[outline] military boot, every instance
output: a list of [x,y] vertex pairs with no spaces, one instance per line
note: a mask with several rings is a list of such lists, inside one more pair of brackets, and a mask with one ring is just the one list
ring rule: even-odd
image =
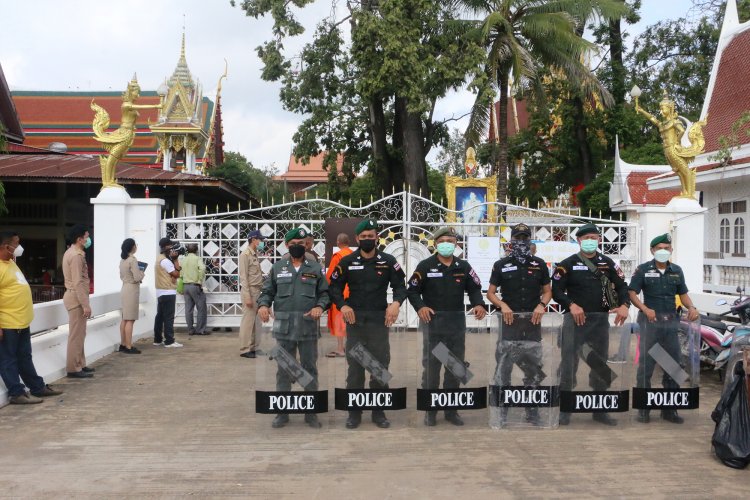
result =
[[319,428],[322,426],[316,414],[310,413],[309,414],[305,414],[304,419],[308,426],[312,428]]
[[682,424],[685,420],[679,416],[676,410],[662,410],[661,415],[662,419],[676,424]]
[[373,410],[371,419],[373,423],[374,423],[380,428],[390,428],[390,422],[387,418],[382,410]]
[[541,423],[539,415],[539,410],[535,407],[528,407],[525,409],[526,417],[526,421],[531,424],[538,427]]
[[425,412],[424,421],[424,425],[427,426],[436,426],[436,416],[437,412],[433,411],[427,411]]
[[592,413],[592,419],[597,422],[601,423],[608,426],[616,426],[618,421],[613,418],[607,413]]
[[464,422],[456,410],[449,411],[445,411],[445,420],[449,422],[455,426],[463,426]]
[[360,426],[361,420],[361,411],[350,411],[345,425],[346,429],[355,429]]
[[289,421],[289,416],[286,414],[277,414],[272,423],[272,427],[275,428],[280,428],[285,426]]
[[639,409],[638,411],[638,415],[636,419],[638,422],[645,423],[649,423],[650,421],[650,410],[644,409]]

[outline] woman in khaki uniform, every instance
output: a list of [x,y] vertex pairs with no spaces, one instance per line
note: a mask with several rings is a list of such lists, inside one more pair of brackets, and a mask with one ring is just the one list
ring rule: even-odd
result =
[[119,347],[119,352],[130,354],[140,354],[140,350],[132,346],[132,335],[134,323],[139,315],[139,303],[140,285],[145,273],[139,267],[138,262],[134,255],[137,249],[136,243],[132,238],[124,239],[121,248],[120,277],[123,283],[121,291],[122,309],[122,319],[120,327],[121,343]]

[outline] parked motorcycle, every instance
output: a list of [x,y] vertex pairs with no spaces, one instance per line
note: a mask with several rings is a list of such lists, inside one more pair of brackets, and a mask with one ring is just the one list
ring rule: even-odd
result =
[[[747,326],[750,321],[750,298],[743,295],[744,289],[738,286],[737,291],[739,295],[728,311],[718,315],[714,314],[701,314],[700,323],[700,343],[699,350],[701,369],[711,369],[719,371],[722,379],[724,375],[732,353],[731,349],[734,339],[741,345],[745,343],[750,346],[750,327]],[[680,315],[680,335],[682,346],[683,356],[687,356],[687,341],[689,337],[690,325],[685,315]],[[740,325],[724,322],[725,318],[730,315],[740,318]],[[728,304],[726,300],[722,299],[715,303],[720,306]],[[733,367],[735,363],[730,363]]]
[[[721,371],[726,375],[728,384],[734,377],[736,365],[742,362],[742,348],[746,346],[750,346],[750,297],[743,295],[746,290],[742,287],[738,286],[736,290],[739,296],[733,303],[730,309],[729,313],[738,316],[740,320],[740,324],[734,328],[729,337],[725,342],[726,348],[716,359],[716,369]],[[726,305],[727,301],[722,299],[717,301],[717,305]]]

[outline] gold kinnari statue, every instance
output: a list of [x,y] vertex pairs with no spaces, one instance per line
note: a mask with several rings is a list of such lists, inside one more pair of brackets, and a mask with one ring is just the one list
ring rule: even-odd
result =
[[116,130],[111,132],[106,131],[110,123],[108,112],[92,101],[91,109],[96,113],[92,125],[96,140],[101,143],[103,147],[110,155],[99,155],[102,179],[102,189],[109,187],[123,188],[115,181],[116,167],[117,163],[123,158],[133,143],[135,136],[136,121],[139,114],[137,110],[155,108],[160,109],[163,105],[136,105],[135,102],[140,95],[140,87],[137,81],[136,75],[134,75],[123,95],[123,102],[121,106],[122,116],[120,127]]
[[477,167],[476,155],[475,151],[473,147],[469,147],[466,152],[465,170],[468,175],[473,175],[476,173]]
[[638,99],[640,92],[634,95],[636,111],[644,116],[652,123],[657,126],[662,139],[664,154],[672,169],[679,177],[682,189],[679,198],[695,199],[695,191],[696,177],[695,170],[689,168],[689,164],[699,154],[704,152],[705,141],[702,130],[706,124],[707,118],[693,123],[687,133],[691,146],[682,146],[681,141],[685,131],[685,127],[689,122],[685,119],[677,115],[674,101],[669,99],[665,89],[663,98],[660,102],[659,107],[663,120],[658,119],[640,107]]

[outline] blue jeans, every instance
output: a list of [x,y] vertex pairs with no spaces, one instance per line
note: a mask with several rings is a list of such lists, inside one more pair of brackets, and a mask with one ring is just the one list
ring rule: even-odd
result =
[[30,338],[30,330],[28,327],[23,329],[3,329],[3,337],[0,341],[0,375],[8,391],[9,397],[19,396],[25,393],[24,383],[32,393],[41,392],[45,386],[43,378],[38,375],[32,362],[32,350]]
[[174,319],[175,313],[176,295],[164,295],[157,298],[157,311],[155,319],[154,332],[154,342],[158,343],[162,342],[162,331],[165,345],[174,344]]

